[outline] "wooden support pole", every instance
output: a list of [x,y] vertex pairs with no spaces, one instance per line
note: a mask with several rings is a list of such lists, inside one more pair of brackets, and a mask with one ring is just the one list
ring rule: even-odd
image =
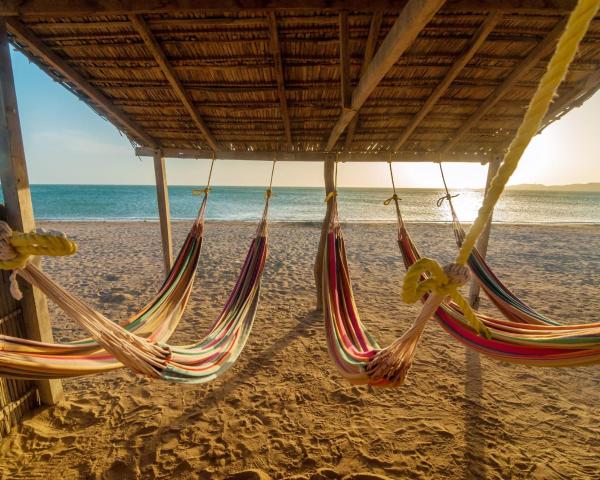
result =
[[[316,306],[317,310],[322,310],[323,306],[322,283],[323,260],[325,243],[332,214],[332,202],[327,202],[326,213],[323,222],[314,268],[314,272],[317,298]],[[326,195],[335,190],[335,159],[331,158],[324,161],[324,179]]]
[[[17,230],[29,232],[35,229],[35,225],[19,117],[5,20],[0,19],[0,176],[8,223]],[[36,288],[28,284],[21,284],[23,298],[20,303],[23,313],[25,332],[28,338],[39,341],[52,342],[52,330],[45,296]],[[44,380],[37,382],[40,398],[43,404],[50,405],[56,404],[63,396],[62,386],[60,380]]]
[[[476,248],[480,253],[484,259],[486,256],[492,224],[492,218],[491,216],[477,243]],[[497,156],[497,158],[489,162],[485,191],[486,196],[492,180],[496,174],[501,164],[501,158]],[[479,305],[479,297],[480,287],[478,283],[474,278],[471,282],[469,294],[469,301],[473,308],[477,309]]]
[[158,150],[154,156],[154,166],[156,182],[157,196],[157,200],[160,226],[165,273],[169,272],[173,263],[172,239],[170,218],[169,201],[168,186],[166,174],[165,160],[162,151]]

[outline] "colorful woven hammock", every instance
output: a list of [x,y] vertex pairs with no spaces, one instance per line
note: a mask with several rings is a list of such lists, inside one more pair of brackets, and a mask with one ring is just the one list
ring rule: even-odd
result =
[[414,357],[415,350],[426,324],[432,316],[436,316],[450,333],[467,345],[489,355],[511,362],[549,366],[574,366],[600,362],[600,324],[582,325],[544,325],[499,320],[476,314],[457,289],[468,280],[468,271],[465,266],[478,238],[489,220],[494,207],[527,146],[540,127],[559,85],[565,76],[591,20],[600,8],[600,0],[579,0],[568,20],[554,53],[531,101],[520,126],[488,191],[472,227],[466,235],[454,263],[443,268],[432,259],[420,258],[402,223],[396,194],[391,198],[395,201],[399,223],[399,241],[408,269],[402,289],[403,299],[409,303],[424,299],[424,307],[406,334],[381,351],[360,322],[355,305],[337,213],[336,196],[334,192],[328,196],[334,212],[326,240],[323,270],[323,290],[329,351],[341,373],[353,383],[366,383],[377,386],[402,384]]
[[[204,337],[194,344],[185,346],[170,346],[163,343],[170,336],[181,316],[190,294],[201,243],[206,195],[198,217],[159,296],[160,300],[150,304],[123,327],[114,323],[76,297],[68,293],[40,270],[30,264],[18,271],[19,275],[39,288],[72,318],[91,333],[93,339],[73,344],[55,345],[8,337],[1,338],[5,342],[0,352],[0,375],[16,378],[60,378],[101,372],[126,366],[138,373],[175,382],[200,383],[213,379],[232,365],[241,353],[250,332],[257,309],[261,278],[267,251],[267,216],[270,193],[269,189],[262,217],[236,284],[223,310]],[[143,317],[152,311],[153,323]]]
[[[477,313],[478,320],[488,329],[489,338],[479,335],[454,302],[446,300],[435,310],[435,315],[445,330],[464,344],[485,354],[507,362],[540,366],[579,366],[600,362],[600,323],[575,325],[544,325],[502,320]],[[410,366],[410,360],[404,370],[389,369],[395,375],[373,376],[373,361],[381,352],[394,353],[401,351],[402,355],[412,355],[417,345],[411,334],[412,327],[399,339],[383,351],[361,321],[354,298],[341,227],[336,212],[328,233],[324,256],[323,287],[325,322],[329,353],[341,374],[353,384],[367,384],[377,387],[394,386],[402,383]],[[410,268],[421,258],[400,216],[398,216],[398,242],[406,268]]]
[[[87,338],[65,343],[49,343],[8,336],[0,334],[0,375],[21,378],[60,378],[102,372],[122,367],[122,364],[111,355],[93,338]],[[139,336],[162,342],[168,340],[178,325],[187,304],[193,284],[202,246],[207,195],[205,193],[196,218],[177,256],[172,268],[158,292],[143,308],[122,324],[123,328]],[[31,368],[19,368],[26,359]]]
[[[541,325],[560,325],[560,324],[537,311],[522,300],[507,287],[497,276],[478,250],[474,249],[468,259],[468,265],[474,277],[485,293],[492,302],[502,313],[508,320],[520,323],[536,324]],[[458,248],[462,245],[465,234],[453,207],[451,203],[450,204],[453,219],[452,223],[455,237]]]
[[[478,335],[472,328],[458,307],[453,302],[444,302],[436,312],[436,317],[445,329],[464,344],[485,354],[507,362],[540,366],[576,366],[596,363],[600,362],[600,323],[568,325],[546,325],[497,319],[478,313],[478,318],[489,329],[489,338]],[[408,268],[421,258],[403,223],[399,223],[399,243],[404,262]]]

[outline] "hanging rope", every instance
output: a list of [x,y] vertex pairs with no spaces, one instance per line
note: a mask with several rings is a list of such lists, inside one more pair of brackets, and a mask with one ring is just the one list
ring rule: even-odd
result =
[[[483,204],[474,223],[466,236],[454,265],[463,268],[473,249],[510,177],[516,168],[525,149],[533,137],[538,131],[551,102],[575,55],[578,46],[600,5],[600,0],[580,0],[570,16],[564,31],[559,41],[554,54],[531,102],[514,139],[511,144],[500,168],[493,180],[484,199]],[[443,269],[434,260],[426,259],[421,263],[410,268],[405,278],[403,293],[406,300],[413,304],[426,292],[433,293],[439,300],[436,306],[448,295],[463,308],[464,315],[478,332],[486,333],[486,329],[477,318],[468,303],[457,291],[462,283],[446,275],[439,274]],[[434,275],[431,279],[422,281],[422,273]]]
[[451,195],[448,188],[443,169],[442,163],[440,161],[439,166],[445,192],[445,194],[436,201],[436,206],[441,207],[444,201],[447,201],[450,207],[453,218],[456,217],[452,199],[458,197],[460,194]]
[[600,7],[600,0],[580,0],[577,4],[569,19],[564,32],[559,40],[556,50],[541,81],[522,122],[495,177],[492,182],[483,202],[477,218],[466,236],[456,262],[462,265],[466,263],[469,256],[492,214],[493,209],[504,189],[507,182],[515,170],[524,151],[532,139],[537,133],[546,114],[558,87],[568,71],[569,66],[575,55],[579,44],[588,29],[590,22]]
[[400,227],[404,224],[399,205],[400,199],[397,194],[392,165],[391,153],[388,161],[389,168],[392,186],[393,191],[393,195],[382,203],[387,206],[393,201],[395,205],[398,223]]
[[327,203],[333,199],[337,197],[337,181],[338,171],[339,153],[336,153],[336,157],[334,163],[334,181],[333,190],[330,192],[328,192],[325,198],[325,203]]
[[600,6],[600,0],[579,0],[568,21],[554,54],[531,102],[523,120],[498,172],[492,182],[479,213],[464,242],[455,263],[442,268],[435,260],[423,258],[415,263],[408,269],[403,286],[403,300],[408,303],[415,303],[426,295],[427,299],[413,324],[403,336],[371,358],[365,369],[371,380],[388,379],[395,383],[402,383],[412,363],[418,343],[422,335],[425,325],[432,317],[444,300],[450,297],[462,311],[465,318],[476,332],[490,338],[490,332],[475,315],[469,304],[457,290],[468,281],[469,271],[465,265],[477,239],[483,230],[508,180],[515,169],[523,152],[532,138],[537,132],[560,83],[564,77],[591,20]]
[[272,194],[272,186],[274,174],[275,167],[277,159],[276,156],[276,152],[274,155],[274,160],[273,158],[271,173],[270,178],[269,185],[264,195],[268,198],[266,199],[271,198]]
[[19,270],[25,267],[32,257],[37,255],[52,256],[67,256],[76,253],[77,249],[76,243],[66,237],[64,233],[56,231],[47,231],[39,228],[35,233],[26,233],[13,231],[7,222],[0,221],[0,270],[13,270],[9,278],[10,282],[10,294],[17,300],[22,300],[22,293],[17,282],[16,275]]
[[211,190],[211,182],[213,170],[216,158],[216,154],[213,150],[209,172],[208,177],[206,185],[204,189],[193,189],[192,192],[193,195],[199,195],[204,194],[202,195],[207,196]]

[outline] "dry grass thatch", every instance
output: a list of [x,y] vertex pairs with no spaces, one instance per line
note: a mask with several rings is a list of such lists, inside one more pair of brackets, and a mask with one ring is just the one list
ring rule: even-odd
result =
[[[198,10],[140,13],[139,17],[149,30],[201,121],[220,149],[252,151],[322,151],[342,109],[342,70],[340,56],[340,12],[333,9],[314,10],[292,9],[218,11]],[[210,149],[207,137],[165,75],[153,52],[127,13],[98,16],[36,16],[31,12],[8,20],[13,44],[105,115],[139,144],[148,144],[149,137],[162,147]],[[447,155],[459,154],[480,160],[503,151],[511,140],[551,54],[551,49],[524,71],[521,62],[544,43],[548,34],[566,17],[567,11],[547,9],[542,11],[505,12],[470,59],[398,149],[413,154],[446,151]],[[489,13],[483,10],[463,11],[443,6],[381,81],[359,112],[358,119],[338,140],[335,149],[356,152],[382,152],[394,150],[402,134],[465,50]],[[584,101],[600,87],[600,17],[595,18],[556,100],[548,122]],[[348,11],[348,83],[352,90],[360,78],[370,31],[375,30],[375,52],[398,16],[398,11],[353,11]],[[143,138],[115,118],[33,49],[30,42],[10,24],[21,26],[115,105],[147,135]],[[497,97],[496,103],[448,149],[448,142],[487,99]],[[499,97],[497,89],[514,71],[519,73],[511,87]]]

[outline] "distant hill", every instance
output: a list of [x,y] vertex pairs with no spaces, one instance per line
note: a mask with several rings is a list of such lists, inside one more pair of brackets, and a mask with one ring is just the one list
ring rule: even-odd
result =
[[579,192],[600,192],[600,185],[599,181],[594,183],[577,184],[559,185],[551,185],[549,186],[541,184],[522,184],[510,186],[507,187],[508,190],[547,191]]

